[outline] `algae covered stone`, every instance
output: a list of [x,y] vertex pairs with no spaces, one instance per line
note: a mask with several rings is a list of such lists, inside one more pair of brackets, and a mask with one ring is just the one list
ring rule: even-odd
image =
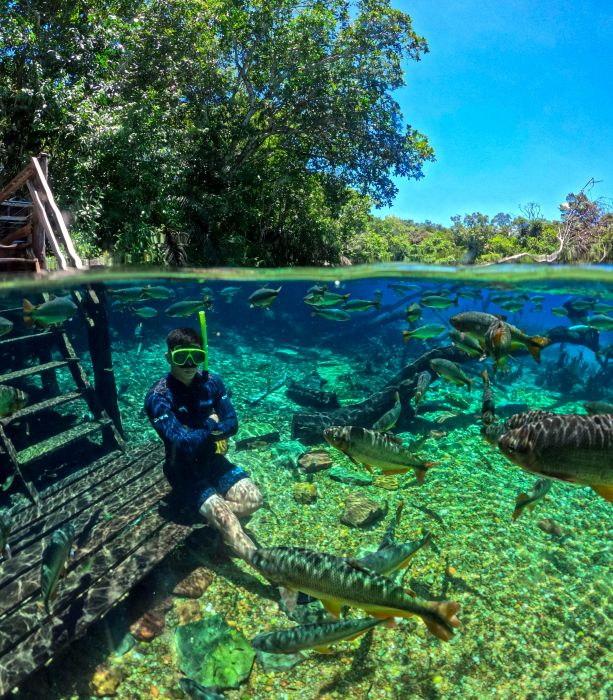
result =
[[341,523],[356,527],[362,527],[372,523],[384,516],[387,511],[387,502],[382,504],[359,493],[348,494],[345,503],[345,508],[341,518]]
[[306,482],[301,482],[293,485],[293,497],[296,502],[303,504],[311,504],[317,499],[317,489],[315,484]]
[[318,449],[303,453],[298,460],[298,465],[305,473],[314,473],[328,469],[332,466],[332,460],[327,450]]
[[340,466],[336,466],[327,471],[329,477],[335,481],[348,485],[365,486],[371,485],[373,482],[373,477],[367,474],[351,470]]
[[175,633],[175,639],[180,669],[187,676],[204,686],[216,686],[222,688],[236,688],[249,676],[256,653],[246,638],[238,631],[229,627],[221,616],[217,614],[196,622],[178,627]]

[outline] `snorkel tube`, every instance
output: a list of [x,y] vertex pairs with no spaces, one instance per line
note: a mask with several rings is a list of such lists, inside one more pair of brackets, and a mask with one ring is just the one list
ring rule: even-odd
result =
[[203,349],[205,353],[203,368],[204,372],[208,371],[208,344],[207,333],[206,318],[204,310],[200,310],[199,313],[200,326],[203,343]]

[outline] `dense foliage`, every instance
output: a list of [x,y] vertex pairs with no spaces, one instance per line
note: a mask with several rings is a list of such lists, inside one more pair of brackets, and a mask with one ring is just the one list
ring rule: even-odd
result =
[[284,0],[91,0],[12,0],[0,12],[0,180],[17,171],[29,155],[45,149],[51,156],[54,186],[62,205],[73,213],[72,228],[82,246],[140,260],[203,263],[294,264],[338,259],[356,219],[373,204],[390,204],[396,192],[391,176],[420,177],[423,162],[434,156],[425,136],[403,125],[399,107],[390,92],[404,84],[401,62],[427,52],[427,43],[413,32],[409,15],[391,8],[389,0],[320,0],[312,4]]
[[372,216],[371,209],[392,203],[396,192],[392,176],[421,177],[423,163],[434,158],[426,137],[404,123],[392,92],[404,84],[402,61],[417,60],[428,50],[425,40],[413,31],[410,16],[391,7],[391,0],[319,0],[311,4],[288,0],[22,0],[9,0],[0,6],[0,183],[9,180],[33,154],[43,150],[50,154],[52,182],[58,200],[69,217],[74,238],[84,258],[104,254],[118,261],[181,264],[285,265],[406,260],[430,263],[487,262],[510,256],[558,260],[610,260],[612,255],[611,216],[582,192],[569,198],[560,223],[544,221],[532,204],[522,216],[470,214],[453,218],[452,227]]

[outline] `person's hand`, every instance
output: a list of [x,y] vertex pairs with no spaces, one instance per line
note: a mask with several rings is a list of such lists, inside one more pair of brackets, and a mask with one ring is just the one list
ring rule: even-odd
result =
[[212,413],[209,417],[209,419],[213,419],[216,423],[219,423],[219,417],[216,413]]

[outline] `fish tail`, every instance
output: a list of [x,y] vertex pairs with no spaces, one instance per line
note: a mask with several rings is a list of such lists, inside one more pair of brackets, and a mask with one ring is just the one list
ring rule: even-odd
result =
[[540,363],[540,355],[541,349],[545,347],[551,343],[550,339],[545,337],[538,336],[534,336],[529,339],[530,343],[527,348],[530,353],[537,363]]
[[462,625],[456,615],[460,609],[460,604],[456,602],[444,601],[430,604],[431,615],[424,615],[421,617],[431,633],[443,641],[449,641],[452,637],[454,633],[452,628],[458,628]]
[[426,473],[426,469],[419,467],[414,467],[414,471],[417,481],[420,485],[424,483]]
[[596,493],[610,502],[613,503],[613,485],[591,485],[591,487]]
[[524,510],[528,504],[529,495],[523,492],[521,492],[517,497],[515,504],[515,508],[512,514],[512,520],[515,521],[521,516]]
[[404,342],[408,342],[411,338],[412,336],[411,332],[407,330],[403,330],[402,333],[404,341]]
[[35,307],[30,301],[24,298],[23,301],[23,321],[27,328],[31,328],[34,322],[31,315]]

